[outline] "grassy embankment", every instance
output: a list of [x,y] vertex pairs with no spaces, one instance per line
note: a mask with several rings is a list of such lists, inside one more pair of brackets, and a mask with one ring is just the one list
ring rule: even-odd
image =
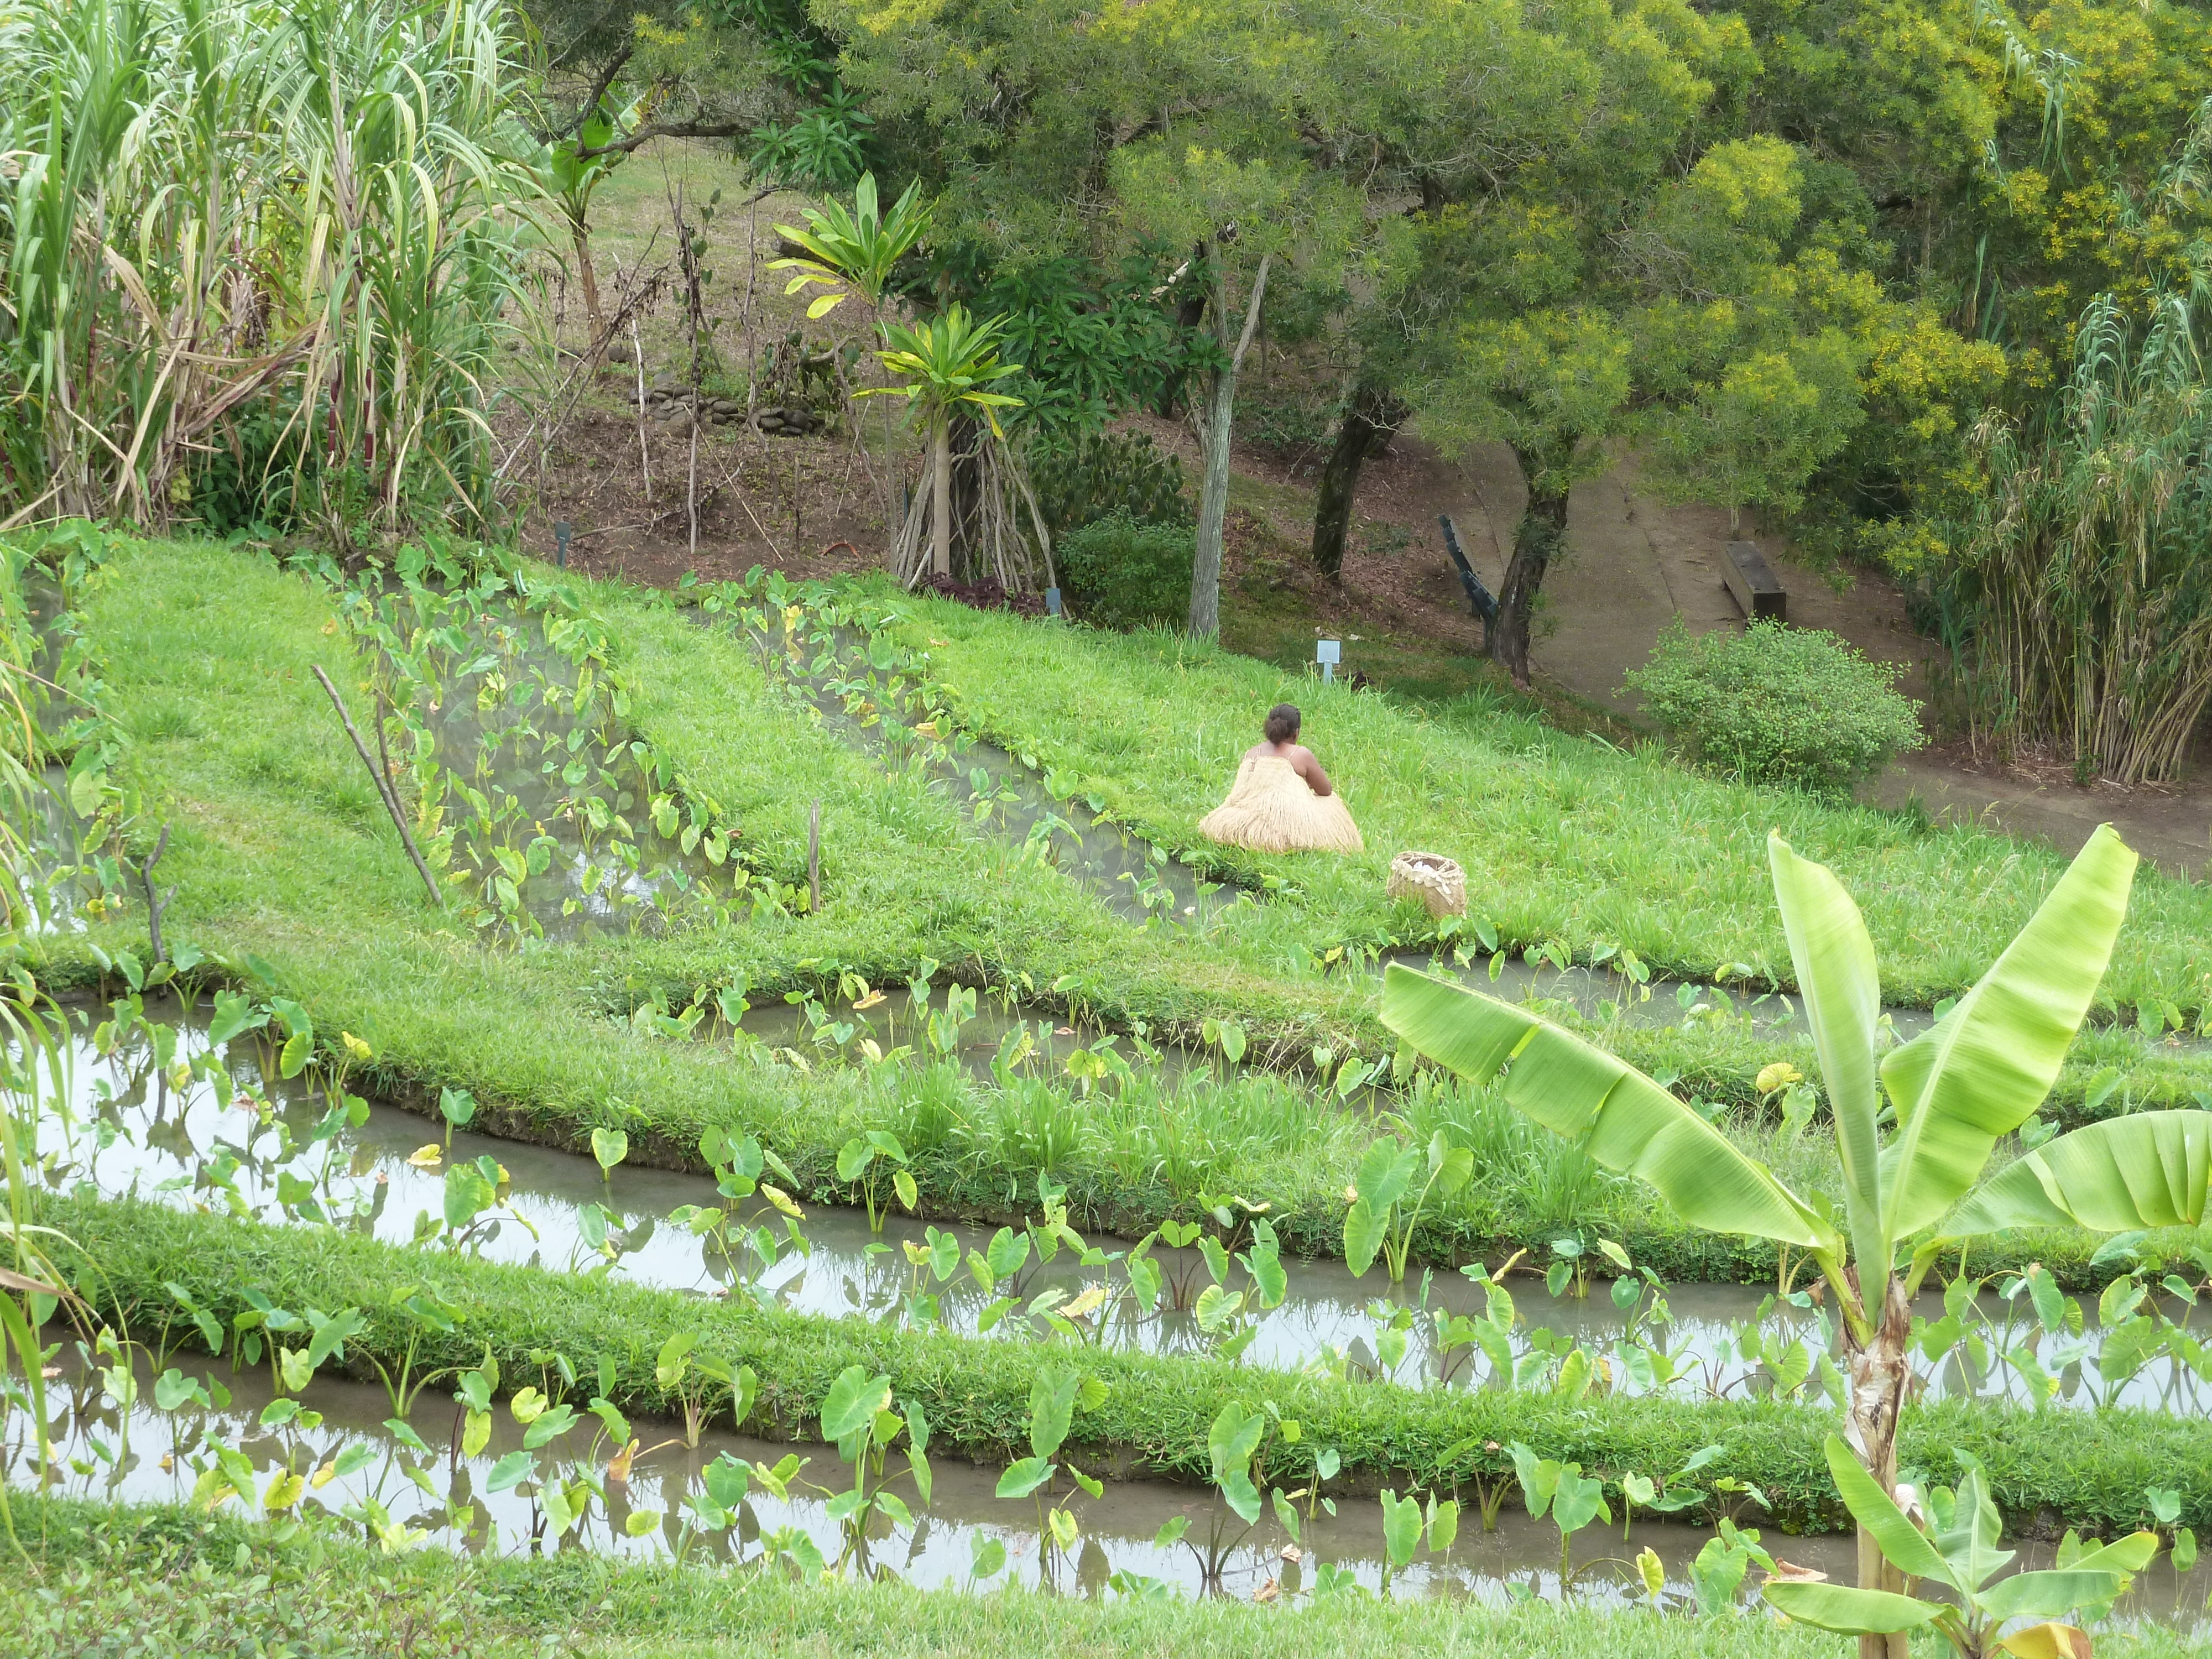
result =
[[[537,1377],[532,1349],[565,1352],[583,1376],[611,1360],[617,1405],[665,1415],[674,1410],[653,1374],[660,1344],[683,1329],[700,1332],[699,1351],[754,1366],[762,1385],[750,1432],[817,1440],[820,1405],[840,1370],[854,1364],[891,1376],[899,1395],[925,1407],[934,1444],[992,1463],[1025,1454],[1031,1386],[1040,1365],[1073,1364],[1109,1385],[1103,1403],[1078,1414],[1071,1443],[1093,1468],[1206,1482],[1208,1425],[1227,1401],[1270,1400],[1304,1426],[1299,1443],[1280,1449],[1273,1477],[1288,1486],[1309,1473],[1318,1449],[1337,1448],[1344,1469],[1333,1491],[1370,1497],[1382,1485],[1455,1489],[1474,1479],[1510,1477],[1510,1462],[1488,1445],[1521,1442],[1607,1480],[1680,1468],[1703,1445],[1727,1448],[1715,1471],[1759,1486],[1772,1504],[1771,1519],[1794,1530],[1831,1528],[1843,1518],[1820,1448],[1838,1420],[1826,1407],[1770,1401],[1655,1396],[1571,1397],[1543,1390],[1459,1390],[1340,1382],[1189,1357],[1166,1358],[919,1331],[708,1301],[677,1292],[466,1259],[438,1259],[434,1276],[466,1317],[444,1336],[411,1329],[389,1307],[388,1291],[429,1269],[422,1253],[328,1231],[270,1227],[131,1202],[46,1201],[40,1215],[76,1242],[64,1263],[99,1313],[147,1337],[166,1328],[181,1342],[172,1282],[226,1319],[257,1289],[281,1307],[363,1308],[368,1328],[348,1342],[348,1366],[366,1377],[372,1353],[393,1365],[413,1338],[422,1369],[473,1366],[489,1346],[506,1378]],[[2014,1524],[2049,1532],[2068,1524],[2107,1533],[2149,1522],[2143,1489],[2162,1485],[2179,1491],[2185,1523],[2212,1526],[2212,1421],[2138,1409],[2033,1411],[1969,1401],[1935,1400],[1906,1408],[1900,1457],[1933,1480],[1955,1481],[1969,1453],[1984,1463],[1996,1498]]]
[[[33,1559],[0,1583],[0,1620],[27,1659],[95,1659],[154,1652],[259,1658],[279,1633],[295,1659],[369,1659],[403,1650],[482,1659],[531,1659],[552,1651],[576,1659],[708,1659],[708,1655],[886,1656],[886,1659],[1054,1655],[1062,1659],[1391,1659],[1412,1652],[1448,1659],[1844,1659],[1844,1640],[1758,1616],[1708,1619],[1534,1603],[1499,1608],[1446,1598],[1379,1601],[1351,1596],[1291,1607],[1254,1607],[1233,1599],[1146,1601],[1013,1590],[987,1594],[915,1590],[894,1582],[799,1586],[780,1574],[615,1562],[574,1551],[547,1559],[468,1559],[431,1550],[390,1557],[352,1543],[276,1546],[265,1530],[231,1516],[17,1498]],[[2194,1634],[2148,1624],[2130,1633],[2125,1650],[2136,1659],[2174,1659],[2204,1650]],[[1938,1638],[1914,1646],[1916,1659],[1950,1652]]]
[[[471,1089],[495,1130],[580,1150],[599,1123],[628,1129],[635,1158],[690,1164],[702,1127],[741,1127],[781,1149],[818,1196],[838,1196],[835,1151],[860,1127],[889,1127],[915,1150],[926,1207],[937,1213],[1000,1213],[1022,1203],[1042,1171],[1064,1182],[1086,1224],[1140,1230],[1206,1189],[1271,1200],[1294,1249],[1333,1251],[1344,1182],[1371,1127],[1279,1080],[1253,1079],[1210,1095],[1202,1110],[1156,1086],[1078,1100],[1059,1088],[925,1090],[911,1076],[830,1066],[806,1073],[735,1064],[720,1047],[637,1036],[621,1019],[644,994],[750,981],[757,995],[817,983],[834,963],[882,981],[932,955],[969,980],[1052,988],[1109,1021],[1187,1029],[1210,1014],[1239,1016],[1258,1032],[1378,1042],[1368,979],[1321,970],[1316,951],[1350,920],[1400,921],[1350,876],[1278,864],[1307,890],[1239,910],[1218,938],[1133,930],[1079,887],[970,832],[957,805],[910,778],[887,775],[768,687],[750,647],[646,591],[584,586],[638,689],[630,719],[738,817],[756,859],[787,873],[802,861],[808,804],[823,802],[825,902],[817,916],[767,916],[726,929],[489,950],[428,909],[309,671],[320,663],[344,684],[357,675],[323,592],[246,550],[178,544],[128,551],[83,605],[89,636],[107,663],[106,703],[132,740],[131,764],[175,832],[163,876],[179,884],[168,933],[240,962],[251,953],[330,1030],[359,1031],[376,1047],[380,1085],[416,1101],[445,1083]],[[1758,1277],[1771,1257],[1656,1218],[1632,1188],[1561,1177],[1562,1147],[1529,1132],[1488,1133],[1484,1102],[1445,1091],[1413,1126],[1486,1145],[1485,1180],[1433,1212],[1421,1249],[1431,1260],[1548,1238],[1576,1224],[1613,1235],[1670,1277]],[[1062,653],[1078,677],[1155,670],[1228,706],[1271,696],[1273,671],[1231,657],[1178,661],[1157,641],[1096,641],[933,609],[926,636]],[[1717,1094],[1780,1052],[1735,1024],[1613,1034],[1624,1053]],[[1408,752],[1442,737],[1465,762],[1474,739],[1370,698],[1344,698],[1346,711]],[[1593,749],[1589,761],[1678,781],[1692,805],[1718,787]],[[2045,1261],[2078,1272],[2090,1247],[2069,1237],[2028,1242]]]
[[[911,619],[893,630],[904,645],[924,651],[967,726],[1079,779],[1123,823],[1248,884],[1273,874],[1295,885],[1304,933],[1314,941],[1365,940],[1401,930],[1408,918],[1382,896],[1392,855],[1410,846],[1450,855],[1466,868],[1471,910],[1516,946],[1561,939],[1583,961],[1601,942],[1632,948],[1657,972],[1706,981],[1732,963],[1786,985],[1790,969],[1766,873],[1765,836],[1776,828],[1803,854],[1830,863],[1863,908],[1891,1002],[1923,1006],[1968,987],[2039,903],[2065,864],[2041,845],[1967,825],[1929,826],[1905,815],[1698,775],[1646,749],[1633,753],[1549,729],[1480,694],[1431,708],[1334,686],[1168,635],[1118,635],[1038,624],[925,598],[902,602]],[[1268,705],[1297,701],[1308,713],[1304,736],[1338,780],[1369,843],[1364,855],[1325,860],[1216,848],[1197,836],[1196,822],[1218,802]],[[2212,984],[2212,889],[2142,871],[2103,996],[2115,1008],[2156,999],[2196,1013]]]

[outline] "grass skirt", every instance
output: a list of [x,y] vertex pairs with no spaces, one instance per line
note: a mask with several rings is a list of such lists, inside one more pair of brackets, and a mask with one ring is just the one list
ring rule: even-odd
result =
[[1316,796],[1287,760],[1273,756],[1245,757],[1226,801],[1199,823],[1200,831],[1216,842],[1271,854],[1310,850],[1355,853],[1364,850],[1361,835],[1339,796]]

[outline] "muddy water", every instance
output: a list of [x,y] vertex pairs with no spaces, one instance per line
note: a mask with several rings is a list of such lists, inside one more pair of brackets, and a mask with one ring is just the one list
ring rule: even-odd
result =
[[[854,1577],[896,1577],[924,1587],[991,1589],[1006,1582],[1094,1597],[1154,1579],[1182,1593],[1293,1599],[1310,1591],[1323,1565],[1374,1590],[1383,1583],[1380,1505],[1352,1497],[1300,1523],[1297,1542],[1272,1511],[1250,1533],[1194,1488],[1143,1481],[1109,1482],[1099,1498],[1085,1497],[1064,1474],[1036,1498],[997,1498],[998,1469],[937,1457],[930,1502],[920,1503],[901,1452],[888,1458],[885,1486],[915,1510],[910,1528],[876,1516],[863,1539],[847,1536],[827,1507],[853,1480],[830,1446],[763,1443],[711,1425],[688,1447],[679,1425],[637,1419],[629,1425],[640,1447],[623,1480],[607,1468],[614,1446],[590,1416],[536,1451],[523,1479],[495,1480],[501,1461],[526,1449],[507,1405],[495,1407],[490,1440],[475,1456],[459,1455],[459,1411],[449,1395],[431,1390],[415,1401],[407,1420],[430,1453],[410,1450],[386,1425],[394,1408],[384,1389],[325,1375],[300,1395],[301,1419],[264,1427],[270,1395],[266,1366],[243,1372],[180,1355],[167,1360],[210,1387],[212,1405],[155,1406],[151,1370],[139,1370],[127,1408],[79,1355],[49,1385],[47,1425],[59,1490],[110,1501],[185,1501],[218,1443],[247,1459],[258,1492],[283,1469],[305,1475],[331,1467],[348,1447],[367,1449],[367,1462],[304,1492],[301,1510],[360,1519],[370,1498],[430,1545],[488,1554],[583,1547],[640,1559],[681,1550],[695,1559],[756,1561],[784,1528],[805,1533],[825,1559]],[[1460,1539],[1445,1553],[1425,1552],[1389,1586],[1397,1596],[1454,1595],[1499,1603],[1512,1595],[1561,1595],[1559,1534],[1510,1507],[1486,1534],[1468,1489]],[[1690,1564],[1714,1535],[1693,1525],[1637,1521],[1627,1534],[1601,1522],[1575,1535],[1567,1595],[1621,1608],[1645,1601],[1631,1559],[1648,1547],[1666,1567],[1668,1601],[1694,1606]],[[704,1492],[704,1470],[724,1458],[769,1468],[793,1455],[805,1461],[780,1499],[756,1478],[731,1527],[703,1523],[686,1500]],[[2212,1583],[2212,1565],[2179,1575],[2161,1563],[2142,1576],[2118,1612],[2122,1620],[2197,1615]],[[1855,1568],[1848,1534],[1786,1537],[1769,1528],[1761,1541],[1778,1557],[1846,1581]],[[539,1496],[546,1480],[585,1477],[599,1488],[578,1528],[557,1543],[544,1535]],[[0,1428],[0,1474],[21,1487],[36,1480],[36,1438],[29,1410],[15,1408]],[[1201,1547],[1218,1517],[1226,1522],[1222,1571],[1210,1583],[1192,1547],[1158,1542],[1160,1528],[1181,1516]],[[1007,1565],[981,1583],[971,1577],[979,1544],[1002,1546]],[[1064,1509],[1079,1530],[1066,1549],[1048,1540],[1046,1508]],[[2054,1545],[2022,1546],[2021,1570],[2053,1565]]]
[[[1149,1315],[1125,1297],[1124,1241],[1091,1241],[1115,1259],[1085,1267],[1071,1248],[1024,1265],[987,1292],[963,1264],[992,1243],[987,1227],[932,1227],[892,1214],[873,1236],[861,1211],[811,1206],[798,1235],[756,1200],[737,1209],[773,1246],[766,1251],[668,1219],[682,1206],[718,1211],[728,1203],[704,1177],[619,1165],[605,1178],[591,1158],[459,1131],[446,1146],[432,1123],[390,1104],[371,1103],[364,1121],[314,1142],[328,1103],[299,1085],[273,1085],[267,1112],[218,1101],[210,1083],[178,1090],[152,1070],[143,1046],[101,1060],[81,1038],[73,1058],[70,1114],[44,1114],[38,1146],[51,1185],[222,1208],[226,1186],[250,1212],[275,1222],[317,1215],[402,1245],[443,1211],[446,1169],[469,1161],[506,1173],[500,1209],[483,1217],[471,1246],[487,1257],[565,1271],[603,1265],[641,1284],[761,1298],[797,1311],[980,1331],[988,1318],[1001,1340],[1046,1337],[1050,1328],[1040,1297],[1073,1302],[1097,1286],[1113,1298],[1079,1330],[1103,1346],[1171,1354],[1206,1353],[1249,1325],[1244,1364],[1423,1384],[1504,1386],[1469,1334],[1449,1340],[1438,1316],[1481,1316],[1490,1307],[1487,1291],[1460,1273],[1425,1273],[1392,1292],[1376,1271],[1355,1281],[1339,1261],[1288,1261],[1288,1293],[1279,1306],[1208,1326],[1200,1316],[1212,1275],[1198,1249],[1156,1249],[1164,1293]],[[1539,1275],[1510,1279],[1518,1316],[1509,1339],[1523,1386],[1544,1386],[1575,1346],[1615,1389],[1740,1395],[1768,1390],[1773,1374],[1835,1347],[1830,1322],[1819,1306],[1775,1301],[1756,1286],[1689,1284],[1656,1295],[1601,1279],[1554,1297]],[[2077,1345],[2041,1339],[2041,1360],[2060,1376],[2062,1402],[2130,1404],[2196,1414],[2208,1405],[2199,1377],[2163,1358],[2108,1391],[2097,1374],[2094,1303]],[[1929,1380],[1932,1392],[2027,1396],[2012,1370],[1980,1371],[1955,1354]],[[2026,1299],[1989,1295],[1978,1306],[1990,1351],[2036,1338]],[[239,1038],[226,1052],[234,1085],[250,1100],[263,1061],[254,1039]],[[908,1256],[944,1232],[957,1244],[945,1279]],[[205,1048],[206,1016],[187,1020],[179,1053]],[[1256,1290],[1243,1267],[1231,1266],[1225,1287],[1232,1294]],[[1936,1322],[1944,1308],[1930,1296],[1917,1311]]]

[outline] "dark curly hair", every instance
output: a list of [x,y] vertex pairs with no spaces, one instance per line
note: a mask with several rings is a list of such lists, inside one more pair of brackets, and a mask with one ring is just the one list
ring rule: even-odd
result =
[[1302,716],[1297,706],[1282,702],[1273,708],[1267,715],[1263,728],[1266,739],[1272,744],[1280,744],[1295,741],[1301,730]]

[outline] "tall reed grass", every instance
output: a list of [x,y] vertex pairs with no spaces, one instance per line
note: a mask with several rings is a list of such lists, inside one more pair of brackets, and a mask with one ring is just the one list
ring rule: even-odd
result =
[[490,508],[489,427],[496,350],[520,313],[522,218],[535,197],[535,143],[521,122],[516,13],[499,0],[417,5],[362,0],[13,0],[0,8],[0,526],[59,516],[312,524],[342,532],[349,522],[438,513],[479,524]]
[[1991,424],[1983,434],[1990,489],[1963,540],[1961,567],[1953,578],[1969,629],[1958,651],[1966,717],[1976,742],[2002,750],[2049,744],[2073,755],[2077,769],[2128,783],[2173,778],[2185,757],[2212,690],[2212,493],[2203,461],[2212,432],[2212,399],[2191,302],[2168,295],[2139,328],[2110,295],[2092,305],[2078,330],[2073,374],[2041,431]]

